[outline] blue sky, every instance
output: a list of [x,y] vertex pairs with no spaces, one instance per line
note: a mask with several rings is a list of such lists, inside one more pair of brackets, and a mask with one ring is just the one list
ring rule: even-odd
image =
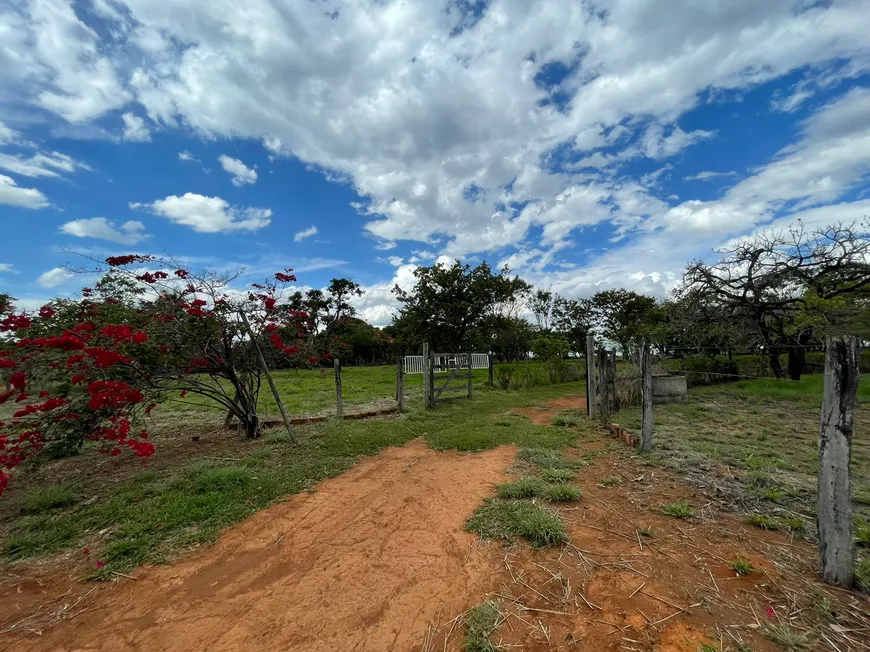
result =
[[387,324],[395,307],[389,288],[411,283],[414,265],[452,259],[508,264],[537,285],[573,297],[617,286],[663,296],[674,286],[686,262],[756,229],[781,228],[799,218],[811,226],[870,216],[870,13],[865,0],[693,0],[668,13],[657,0],[583,1],[244,0],[13,0],[0,7],[0,213],[5,245],[0,252],[0,288],[31,308],[52,296],[74,296],[83,281],[64,270],[83,263],[77,252],[96,257],[133,252],[173,254],[197,268],[246,268],[245,282],[291,265],[304,286],[321,287],[333,276],[351,276],[366,288],[357,308],[371,322]]

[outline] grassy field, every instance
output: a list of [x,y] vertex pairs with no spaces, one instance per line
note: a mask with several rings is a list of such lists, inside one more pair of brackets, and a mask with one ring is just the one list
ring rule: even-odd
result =
[[[654,406],[654,450],[651,459],[683,473],[739,502],[741,509],[760,525],[796,531],[812,529],[818,458],[817,451],[823,375],[810,375],[799,381],[753,380],[691,389],[687,403]],[[853,445],[852,470],[856,506],[862,519],[870,518],[870,376],[865,374],[859,388],[859,401]],[[640,431],[640,408],[620,410],[615,419],[630,430]]]
[[524,392],[508,392],[481,388],[472,400],[456,399],[434,411],[422,409],[422,400],[413,403],[407,416],[365,421],[329,421],[298,429],[299,447],[290,446],[282,429],[272,429],[259,441],[237,441],[233,435],[203,424],[198,413],[163,415],[155,432],[156,453],[145,469],[137,460],[108,458],[89,447],[74,458],[52,462],[30,476],[17,475],[0,505],[0,537],[3,557],[9,562],[67,550],[90,568],[91,575],[107,577],[147,561],[161,562],[188,548],[213,541],[223,528],[289,495],[312,487],[319,480],[342,473],[362,455],[373,455],[385,446],[400,445],[421,435],[432,448],[477,451],[509,443],[559,450],[577,440],[577,430],[534,425],[524,418],[508,415],[508,410],[557,396],[583,392],[581,383],[538,387]]
[[[333,369],[319,369],[307,370],[282,370],[273,372],[274,381],[286,410],[290,415],[311,415],[334,414],[336,409],[336,395]],[[342,371],[343,400],[346,412],[363,411],[367,409],[391,407],[395,405],[396,378],[396,366],[345,367]],[[157,411],[166,416],[190,415],[212,411],[214,419],[219,419],[219,405],[197,396],[189,396],[183,399],[176,398],[161,405]],[[406,402],[410,403],[423,403],[423,374],[410,374],[405,377]],[[261,390],[260,412],[268,417],[278,415],[277,405],[265,381]],[[535,385],[548,384],[546,369],[542,362],[521,363],[524,370],[531,376]],[[473,383],[476,388],[486,388],[489,372],[484,369],[473,370]],[[505,368],[515,369],[521,365],[504,365]],[[517,376],[515,383],[521,379]]]

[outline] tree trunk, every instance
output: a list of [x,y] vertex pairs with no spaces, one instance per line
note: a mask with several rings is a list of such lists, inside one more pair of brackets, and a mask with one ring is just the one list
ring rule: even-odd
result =
[[256,413],[248,413],[243,421],[241,425],[244,430],[246,439],[255,439],[260,437],[262,433],[262,426],[259,418]]
[[789,376],[792,380],[796,381],[800,380],[805,364],[805,348],[800,346],[788,348],[788,368]]
[[771,349],[768,354],[770,366],[776,379],[781,379],[785,377],[785,374],[779,359],[779,349]]
[[826,340],[824,391],[819,442],[819,461],[817,507],[817,524],[819,539],[820,569],[823,581],[849,588],[853,581],[854,545],[852,534],[853,511],[850,472],[851,446],[859,375],[858,370],[858,339],[850,336],[829,337]]

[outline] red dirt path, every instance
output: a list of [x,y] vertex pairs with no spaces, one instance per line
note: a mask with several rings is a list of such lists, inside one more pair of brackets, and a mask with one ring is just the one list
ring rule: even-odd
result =
[[[466,610],[468,601],[482,592],[489,568],[485,560],[471,552],[474,536],[462,530],[467,517],[503,478],[517,451],[509,446],[475,455],[433,452],[419,439],[402,448],[392,448],[362,462],[341,476],[320,483],[315,493],[304,493],[259,513],[227,531],[215,546],[172,566],[141,569],[134,574],[138,578],[101,591],[82,614],[35,638],[0,638],[12,650],[118,651],[269,650],[311,652],[345,650],[409,650],[418,644],[427,622]],[[34,582],[24,583],[21,594],[14,585],[1,597],[6,608],[14,611],[16,600],[33,602]]]

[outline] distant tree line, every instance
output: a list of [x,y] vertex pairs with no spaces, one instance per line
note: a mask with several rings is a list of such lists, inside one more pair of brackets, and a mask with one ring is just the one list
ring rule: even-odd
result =
[[494,270],[485,261],[474,267],[458,262],[416,268],[413,289],[393,288],[401,307],[391,326],[383,330],[394,340],[395,354],[419,353],[423,342],[444,352],[489,351],[502,361],[517,361],[536,351],[540,357],[585,355],[586,335],[591,333],[617,347],[625,359],[635,360],[645,340],[663,355],[690,354],[710,358],[737,353],[763,354],[774,377],[798,379],[805,370],[807,351],[821,349],[826,333],[849,333],[870,341],[870,237],[867,220],[860,224],[836,225],[810,231],[799,223],[784,232],[757,234],[718,252],[717,262],[692,261],[686,268],[682,280],[664,301],[626,289],[604,289],[587,298],[567,298],[548,290],[536,289],[506,267]]

